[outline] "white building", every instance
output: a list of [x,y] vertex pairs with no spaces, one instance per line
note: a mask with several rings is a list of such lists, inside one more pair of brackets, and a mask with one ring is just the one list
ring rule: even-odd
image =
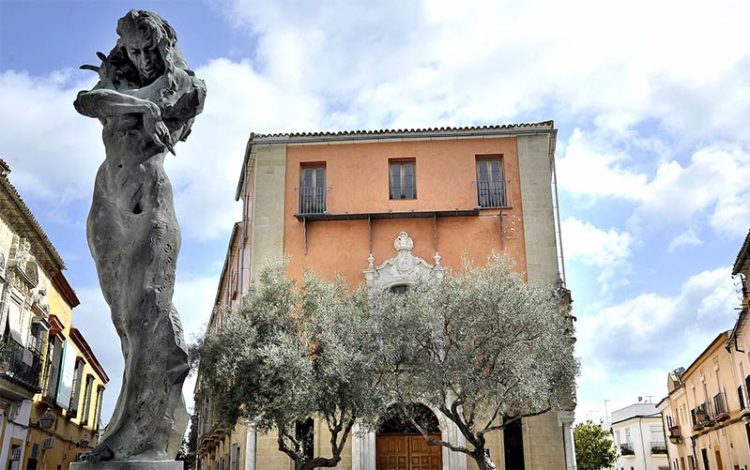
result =
[[669,470],[669,462],[661,416],[652,402],[640,402],[615,411],[614,411],[611,418],[612,422],[611,429],[620,454],[615,465],[615,470]]

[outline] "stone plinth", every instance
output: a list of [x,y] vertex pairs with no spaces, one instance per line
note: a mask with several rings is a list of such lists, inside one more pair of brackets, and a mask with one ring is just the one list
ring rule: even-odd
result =
[[70,464],[70,470],[183,470],[183,461],[103,461],[98,463],[82,462],[75,462]]

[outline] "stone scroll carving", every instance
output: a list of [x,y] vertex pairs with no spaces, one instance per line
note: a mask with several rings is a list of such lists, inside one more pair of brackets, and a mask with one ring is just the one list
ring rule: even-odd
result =
[[394,242],[394,247],[397,252],[396,256],[386,260],[376,268],[374,255],[370,254],[368,258],[368,267],[364,271],[366,281],[369,286],[378,286],[385,288],[402,285],[408,285],[423,277],[432,277],[440,280],[444,276],[445,268],[441,266],[441,256],[436,252],[434,258],[435,265],[431,265],[422,259],[411,254],[415,244],[407,232],[401,231]]
[[102,123],[105,158],[97,173],[87,227],[89,247],[95,262],[101,287],[121,342],[125,365],[122,387],[111,419],[98,446],[83,457],[88,465],[105,460],[132,463],[173,460],[187,425],[187,414],[182,393],[183,383],[189,371],[187,351],[179,316],[172,302],[177,257],[180,246],[180,231],[175,215],[172,188],[164,168],[166,153],[174,153],[174,145],[188,137],[195,116],[202,111],[206,91],[204,82],[193,75],[178,48],[175,30],[156,13],[132,10],[119,20],[117,26],[118,42],[109,54],[97,53],[102,64],[81,66],[99,73],[99,81],[92,90],[80,92],[73,105],[80,114],[98,119]]

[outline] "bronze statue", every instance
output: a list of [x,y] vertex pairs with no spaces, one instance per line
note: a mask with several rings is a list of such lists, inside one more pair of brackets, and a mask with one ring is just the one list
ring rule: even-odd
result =
[[122,387],[113,415],[98,446],[83,458],[87,461],[154,461],[174,459],[187,425],[187,414],[181,389],[189,370],[186,346],[178,313],[172,303],[177,255],[180,247],[180,233],[174,210],[172,188],[163,166],[167,152],[174,153],[174,143],[187,139],[195,116],[202,111],[206,91],[204,83],[189,69],[177,47],[175,30],[154,12],[132,10],[117,22],[119,40],[108,56],[98,52],[101,66],[81,66],[99,72],[100,80],[92,90],[80,92],[74,104],[78,113],[101,120],[106,156],[97,174],[87,228],[89,246],[96,265],[101,287],[121,342],[125,365]]

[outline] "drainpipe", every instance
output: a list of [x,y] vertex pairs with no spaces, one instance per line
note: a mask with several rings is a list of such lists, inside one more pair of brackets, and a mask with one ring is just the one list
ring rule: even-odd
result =
[[642,417],[639,417],[639,431],[641,440],[642,448],[642,453],[644,461],[644,466],[645,470],[648,470],[649,468],[648,464],[648,460],[646,459],[645,446],[643,438]]

